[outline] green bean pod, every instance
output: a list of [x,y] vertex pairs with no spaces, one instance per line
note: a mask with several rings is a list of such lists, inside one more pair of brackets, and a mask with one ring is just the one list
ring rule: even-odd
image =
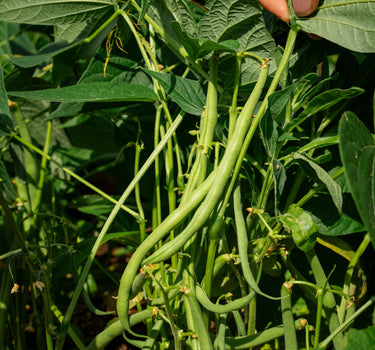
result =
[[117,310],[119,318],[125,330],[131,332],[129,322],[128,309],[129,311],[129,302],[132,284],[137,273],[140,265],[145,256],[156,244],[158,242],[174,228],[183,221],[186,217],[203,199],[212,185],[214,180],[214,172],[200,186],[199,189],[195,190],[191,195],[191,200],[180,206],[167,217],[141,244],[136,250],[132,256],[125,269],[121,278],[118,295]]
[[227,304],[221,305],[223,304],[215,304],[211,302],[202,288],[198,284],[196,287],[196,297],[200,304],[207,310],[214,313],[221,314],[232,312],[243,308],[250,303],[250,301],[255,297],[255,292],[253,291],[247,295],[243,297],[237,299]]
[[295,324],[292,311],[291,291],[292,283],[285,282],[282,286],[281,291],[281,303],[282,317],[284,330],[285,349],[292,350],[298,350],[298,346],[295,327]]
[[193,317],[194,322],[196,326],[198,337],[198,341],[201,349],[208,350],[213,350],[212,343],[203,316],[202,312],[195,296],[191,289],[184,289],[183,293],[190,307]]
[[[238,350],[243,349],[247,349],[258,346],[276,339],[282,337],[284,333],[284,325],[279,325],[257,333],[251,335],[239,337],[225,337],[225,349],[231,350],[234,349]],[[296,320],[294,325],[296,329],[300,329],[306,322],[300,322],[306,320]],[[216,348],[216,340],[214,345]]]
[[233,198],[234,206],[234,210],[236,226],[237,235],[238,247],[241,263],[242,268],[245,279],[251,288],[258,294],[270,299],[275,300],[280,300],[280,297],[273,297],[266,294],[262,292],[258,286],[253,274],[249,265],[248,256],[248,239],[247,235],[246,224],[242,212],[241,195],[240,190],[240,186],[238,185],[234,192]]
[[[123,333],[124,329],[120,321],[121,320],[117,320],[112,323],[108,326],[101,332],[97,334],[87,347],[86,350],[99,350],[103,349],[115,338]],[[143,321],[152,316],[152,309],[146,309],[130,316],[129,323],[131,327]]]
[[267,78],[268,70],[268,66],[263,64],[258,81],[252,93],[244,107],[238,119],[233,137],[229,142],[223,157],[215,172],[216,176],[214,181],[215,185],[211,187],[206,197],[199,207],[196,211],[192,219],[184,230],[173,240],[165,244],[142,263],[147,264],[160,262],[166,260],[179,251],[184,245],[207,221],[213,210],[224,192],[226,183],[230,178],[238,156],[241,150],[242,144],[251,123],[254,110],[258,101]]

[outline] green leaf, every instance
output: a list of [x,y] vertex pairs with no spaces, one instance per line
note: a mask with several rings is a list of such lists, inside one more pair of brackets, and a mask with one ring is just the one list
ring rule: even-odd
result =
[[336,207],[339,213],[343,212],[342,211],[342,207],[343,203],[341,188],[331,177],[324,169],[314,162],[305,156],[299,153],[295,153],[294,158],[298,160],[302,160],[304,162],[313,170],[320,181],[325,184]]
[[151,0],[142,0],[141,5],[141,10],[138,17],[138,23],[142,22],[146,13],[151,2]]
[[370,132],[362,122],[358,119],[356,115],[350,112],[345,112],[342,117],[339,124],[339,146],[341,159],[345,169],[345,175],[353,198],[360,216],[370,236],[373,245],[375,248],[375,146],[373,138]]
[[327,39],[339,45],[354,51],[363,52],[375,52],[375,23],[374,19],[375,9],[375,0],[350,1],[348,0],[324,0],[321,6],[319,6],[314,16],[303,18],[299,18],[295,21],[301,29],[306,32],[315,34]]
[[347,335],[347,341],[346,346],[343,350],[369,350],[374,348],[375,340],[375,325],[368,327],[364,329],[356,330],[358,329],[350,329]]
[[309,213],[316,224],[320,234],[330,236],[339,236],[361,232],[365,230],[364,226],[361,223],[359,217],[352,199],[348,193],[343,195],[343,208],[341,216],[338,212],[332,200],[328,194],[320,193],[303,205],[304,210]]
[[17,196],[17,194],[12,183],[6,168],[3,163],[4,162],[0,161],[0,183],[3,183],[5,189],[8,195],[10,196],[11,200],[15,200]]
[[205,94],[199,82],[194,80],[179,77],[175,75],[169,74],[159,73],[147,70],[145,70],[149,75],[158,80],[169,96],[186,112],[197,116],[201,115],[203,108],[205,104]]
[[53,101],[60,102],[64,101],[75,102],[111,102],[134,101],[140,101],[151,102],[156,100],[156,96],[153,90],[147,87],[132,84],[122,83],[115,84],[111,82],[92,82],[54,89],[50,89],[31,91],[14,91],[8,92],[9,95],[31,99]]
[[49,25],[58,24],[66,24],[87,21],[96,16],[97,14],[113,5],[113,0],[72,0],[68,1],[54,0],[0,0],[0,20],[8,22]]
[[175,32],[179,40],[186,50],[191,57],[195,59],[201,58],[205,56],[211,52],[215,50],[219,50],[224,52],[228,51],[236,52],[239,48],[239,43],[234,40],[227,40],[219,43],[209,40],[205,40],[202,42],[199,38],[195,38],[188,35],[188,34],[177,22],[172,24]]
[[7,135],[8,131],[13,129],[13,124],[10,117],[10,113],[8,104],[7,93],[5,89],[4,81],[3,72],[2,68],[0,66],[0,136],[4,136]]
[[287,213],[279,217],[280,220],[284,227],[286,231],[291,233],[294,241],[298,248],[303,251],[307,251],[312,249],[316,242],[318,227],[314,222],[309,214],[305,212],[302,208],[295,206],[297,205],[292,204],[289,208]]
[[330,136],[322,137],[315,139],[314,140],[298,149],[298,153],[303,153],[320,148],[324,147],[328,147],[339,143],[339,139],[337,135],[334,136]]
[[15,64],[23,68],[27,68],[35,66],[40,64],[48,60],[54,56],[71,49],[79,44],[79,42],[69,44],[65,42],[55,42],[46,46],[35,55],[19,56],[11,56],[11,61]]
[[335,105],[343,100],[347,99],[351,99],[364,93],[363,89],[356,87],[352,87],[346,90],[340,89],[334,89],[326,91],[316,96],[311,100],[309,102],[307,106],[300,114],[297,118],[292,120],[287,126],[287,130],[289,131],[301,123],[308,118],[318,113],[326,110]]
[[273,159],[272,164],[274,183],[275,207],[275,211],[276,215],[278,212],[278,208],[279,200],[284,188],[287,177],[286,175],[286,171],[284,167],[280,161],[276,159]]
[[[141,70],[137,69],[137,63],[134,61],[112,53],[109,61],[104,72],[104,64],[107,58],[107,54],[105,49],[99,49],[98,51],[92,59],[76,85],[87,83],[96,82],[113,82],[113,86],[122,83],[130,83],[152,88],[152,85],[149,76]],[[62,102],[52,114],[45,119],[46,120],[67,116],[74,116],[80,112],[84,106],[84,102]]]
[[[218,43],[222,43],[228,40],[234,40],[238,42],[239,46],[238,50],[245,52],[250,52],[262,58],[266,58],[273,59],[276,47],[273,39],[266,28],[263,19],[262,12],[256,0],[212,0],[205,5],[208,11],[201,19],[199,23],[200,25],[199,39],[203,42],[207,39]],[[253,58],[244,56],[241,66],[241,84],[244,85],[256,81],[259,75],[259,62]],[[219,67],[219,71],[223,71],[227,74],[229,79],[233,80],[233,70],[234,64],[230,61],[226,61]]]

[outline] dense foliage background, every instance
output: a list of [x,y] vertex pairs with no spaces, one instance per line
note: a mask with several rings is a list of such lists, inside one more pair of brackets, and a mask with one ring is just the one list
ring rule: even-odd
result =
[[256,0],[211,0],[204,2],[181,0],[132,0],[126,3],[109,0],[28,0],[0,0],[0,179],[1,232],[0,241],[0,349],[116,349],[151,348],[200,349],[372,349],[375,334],[374,293],[375,200],[374,93],[375,69],[375,0],[361,1],[323,0],[312,16],[298,19],[288,1],[291,20],[288,25],[261,8]]

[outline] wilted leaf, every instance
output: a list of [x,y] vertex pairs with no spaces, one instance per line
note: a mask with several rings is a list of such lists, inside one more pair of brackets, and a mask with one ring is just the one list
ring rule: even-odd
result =
[[292,204],[289,208],[287,213],[283,214],[279,218],[284,227],[286,231],[290,232],[297,247],[303,251],[307,251],[312,249],[316,242],[318,228],[308,213],[304,212],[302,208],[295,206],[297,205]]

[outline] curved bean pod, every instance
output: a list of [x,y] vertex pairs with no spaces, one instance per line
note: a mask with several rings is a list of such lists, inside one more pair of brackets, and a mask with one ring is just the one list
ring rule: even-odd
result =
[[234,210],[236,226],[238,246],[239,256],[240,254],[241,265],[243,272],[245,278],[250,287],[258,294],[263,296],[269,299],[276,300],[280,300],[280,297],[273,297],[266,294],[262,292],[259,288],[250,268],[248,258],[248,251],[247,253],[248,245],[248,239],[247,235],[246,224],[242,212],[240,186],[238,185],[234,192],[233,198],[234,206]]
[[185,229],[173,240],[165,244],[142,263],[147,264],[160,262],[166,260],[178,252],[191,237],[205,224],[219,200],[231,175],[243,142],[252,120],[252,116],[256,105],[258,101],[267,78],[268,71],[268,67],[265,63],[261,69],[261,73],[252,93],[244,107],[238,119],[233,136],[227,147],[223,157],[215,172],[216,176],[214,181],[215,185],[211,187],[205,199],[198,208],[193,217]]
[[196,287],[196,296],[200,304],[206,309],[211,312],[219,314],[223,314],[231,312],[237,310],[241,309],[247,305],[248,305],[255,295],[254,290],[247,295],[243,297],[237,299],[227,304],[222,305],[220,304],[215,304],[211,302],[202,288],[198,284]]
[[[114,322],[104,329],[103,331],[96,335],[94,339],[90,343],[85,350],[99,350],[103,349],[107,345],[115,338],[123,333],[124,329],[120,321],[120,320]],[[152,309],[147,309],[142,311],[141,311],[130,316],[129,323],[131,327],[143,321],[152,316]]]
[[[260,332],[255,334],[250,335],[241,337],[225,337],[225,349],[234,349],[238,350],[243,349],[247,349],[259,346],[263,344],[283,336],[284,332],[284,325],[279,325]],[[306,322],[302,322],[303,320],[296,320],[294,325],[296,329],[301,329]],[[213,345],[216,346],[216,341]]]
[[127,265],[122,275],[120,283],[118,295],[117,310],[119,318],[123,325],[124,329],[131,332],[129,322],[128,309],[129,311],[129,302],[132,284],[144,257],[155,245],[159,241],[186,218],[186,217],[203,199],[213,184],[215,173],[212,173],[191,195],[191,200],[186,202],[171,213],[141,244],[135,251]]

